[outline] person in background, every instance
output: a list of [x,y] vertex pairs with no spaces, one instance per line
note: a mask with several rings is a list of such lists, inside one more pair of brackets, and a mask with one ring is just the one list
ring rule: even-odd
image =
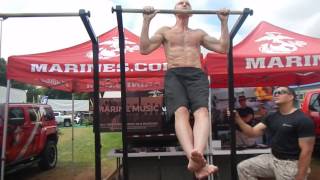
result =
[[306,180],[309,172],[309,167],[315,141],[315,134],[313,121],[307,117],[304,113],[295,107],[296,96],[294,91],[288,87],[279,87],[273,91],[273,100],[278,107],[277,111],[267,115],[262,121],[253,127],[244,122],[240,116],[239,113],[235,112],[235,121],[246,135],[253,137],[262,135],[266,130],[270,133],[271,139],[271,154],[264,154],[243,161],[238,164],[237,168],[239,180],[256,180],[259,178],[265,178],[274,177],[278,180]]
[[246,123],[251,125],[252,126],[256,125],[254,124],[254,110],[250,107],[247,105],[247,100],[246,96],[242,95],[238,97],[239,107],[240,105],[240,107],[236,109],[240,116],[241,117],[246,117]]

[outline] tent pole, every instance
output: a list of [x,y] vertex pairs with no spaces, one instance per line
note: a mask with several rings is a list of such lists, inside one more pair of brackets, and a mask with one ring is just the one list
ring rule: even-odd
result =
[[72,121],[71,119],[72,127],[72,165],[74,162],[74,94],[72,91]]
[[[230,40],[228,56],[228,100],[228,104],[230,112],[231,112],[233,112],[234,108],[234,102],[235,104],[234,97],[234,79],[233,58],[233,39],[244,22],[248,16],[253,14],[253,11],[247,8],[245,8],[243,12],[244,12],[238,19],[234,26],[233,27],[230,33]],[[231,138],[231,154],[230,158],[231,164],[230,170],[231,168],[231,179],[233,180],[237,180],[238,178],[236,166],[237,162],[236,153],[236,145],[235,130],[235,126],[234,115],[235,114],[231,113],[230,119],[228,121],[230,122]]]
[[100,127],[99,106],[99,92],[100,87],[99,82],[99,44],[98,39],[95,34],[93,30],[89,20],[84,10],[79,10],[80,17],[87,31],[92,43],[93,59],[93,83],[94,81],[93,88],[93,119],[94,119],[93,123],[94,127],[95,143],[95,176],[96,180],[101,180],[101,144]]
[[11,81],[9,80],[7,80],[6,98],[6,100],[4,112],[3,132],[2,142],[1,157],[1,180],[4,180],[5,168],[5,164],[6,158],[5,160],[6,146],[7,134],[8,118],[8,114],[10,98],[10,93]]
[[116,11],[118,26],[119,39],[120,57],[120,66],[121,86],[121,111],[122,127],[122,131],[123,151],[123,160],[122,158],[123,164],[123,174],[124,180],[128,180],[128,153],[127,134],[127,129],[126,100],[127,95],[126,94],[126,86],[125,79],[126,81],[125,72],[125,52],[124,54],[125,46],[124,34],[123,25],[122,14],[122,10],[121,6],[116,6],[117,12]]
[[2,56],[2,31],[3,21],[6,19],[2,18],[0,20],[0,59]]
[[[209,87],[208,92],[209,90],[208,105],[208,111],[209,115],[208,113],[209,121],[209,131],[208,144],[207,148],[208,154],[208,160],[209,164],[213,164],[213,155],[212,138],[212,116],[211,112],[212,108],[212,103],[211,103],[212,101],[211,96],[212,94],[210,85],[211,83],[211,79],[209,75],[208,77],[209,83]],[[209,174],[211,175],[207,178],[210,180],[214,180],[214,178],[213,174]]]

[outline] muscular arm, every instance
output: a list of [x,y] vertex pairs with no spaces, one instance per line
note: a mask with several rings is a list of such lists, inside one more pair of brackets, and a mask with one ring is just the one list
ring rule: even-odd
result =
[[245,134],[250,137],[257,137],[263,135],[265,128],[266,130],[266,125],[262,123],[259,123],[253,127],[252,127],[243,121],[240,116],[236,112],[235,119],[236,123],[238,124],[240,128],[243,132]]
[[221,36],[219,40],[215,38],[210,36],[207,34],[205,34],[203,38],[202,45],[209,50],[214,51],[218,53],[226,53],[228,52],[229,44],[229,34],[227,25],[223,26],[222,25],[221,31],[222,29],[222,32]]
[[150,20],[144,19],[140,39],[140,53],[145,55],[150,53],[156,49],[160,46],[164,38],[163,37],[163,32],[164,28],[159,29],[155,34],[155,35],[150,38],[149,37],[149,32]]
[[212,37],[205,33],[204,37],[203,38],[202,45],[209,50],[214,51],[218,53],[227,53],[229,48],[229,38],[230,40],[229,34],[227,21],[222,21],[221,24],[221,36],[219,40],[213,37]]
[[307,137],[303,138],[299,138],[299,146],[301,150],[298,163],[298,172],[296,176],[296,180],[304,180],[307,174],[308,169],[311,161],[312,154],[315,141],[315,138],[313,137]]

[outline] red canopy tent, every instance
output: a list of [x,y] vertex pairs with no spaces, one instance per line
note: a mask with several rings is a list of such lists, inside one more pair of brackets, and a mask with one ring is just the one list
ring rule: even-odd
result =
[[[68,48],[50,52],[28,55],[12,56],[8,58],[7,75],[8,79],[51,88],[71,92],[93,92],[93,84],[92,43],[89,41],[84,43]],[[127,90],[150,90],[161,89],[163,86],[163,72],[167,66],[163,49],[160,48],[149,55],[141,55],[139,52],[139,37],[125,29],[124,31],[126,39],[125,45],[127,86]],[[99,51],[100,91],[115,90],[120,90],[120,70],[119,53],[118,32],[116,27],[98,37],[99,41]]]
[[[310,37],[295,33],[273,25],[266,22],[261,22],[245,39],[233,48],[234,76],[234,87],[241,87],[265,86],[284,85],[297,85],[313,83],[320,81],[320,39]],[[211,77],[211,87],[221,88],[223,87],[227,87],[228,78],[227,67],[227,59],[226,55],[210,53],[206,57],[205,62],[208,73]]]

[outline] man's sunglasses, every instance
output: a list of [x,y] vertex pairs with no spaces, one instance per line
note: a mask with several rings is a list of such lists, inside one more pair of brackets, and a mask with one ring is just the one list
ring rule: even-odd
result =
[[290,94],[290,92],[286,90],[282,89],[284,90],[277,90],[273,92],[273,96],[276,96],[286,94]]

